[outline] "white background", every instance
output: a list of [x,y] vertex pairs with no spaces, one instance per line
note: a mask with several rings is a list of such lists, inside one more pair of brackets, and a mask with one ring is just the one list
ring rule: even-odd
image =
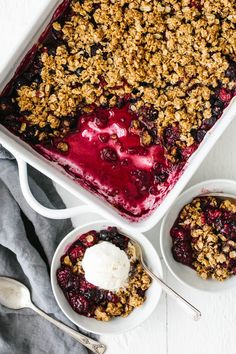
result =
[[[173,300],[163,295],[160,303],[151,317],[141,326],[123,335],[109,337],[105,336],[101,337],[101,341],[108,345],[107,354],[236,354],[236,289],[213,294],[198,291],[180,285],[167,271],[164,264],[165,280],[203,312],[203,319],[197,323],[192,321]],[[33,31],[35,21],[40,17],[50,0],[0,0],[0,77],[8,67],[8,63],[27,35]],[[227,178],[236,180],[236,121],[234,121],[205,160],[188,185],[204,180],[214,178]],[[159,223],[155,228],[146,234],[156,248],[160,256],[159,237]],[[60,193],[68,206],[77,205],[79,200],[58,187]],[[78,217],[73,219],[74,225],[78,225],[85,220]],[[87,221],[91,220],[91,216],[87,215]]]

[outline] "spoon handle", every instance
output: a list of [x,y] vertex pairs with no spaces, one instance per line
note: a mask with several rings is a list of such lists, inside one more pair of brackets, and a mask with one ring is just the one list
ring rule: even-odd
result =
[[190,313],[195,321],[199,320],[201,317],[201,312],[197,309],[185,299],[174,290],[170,287],[145,266],[145,271],[155,280],[159,283],[166,293],[174,298],[186,311]]
[[106,349],[105,345],[98,342],[78,332],[64,324],[59,321],[56,320],[48,315],[38,308],[33,304],[31,305],[30,303],[30,308],[47,320],[68,334],[93,352],[97,354],[102,354],[104,353]]

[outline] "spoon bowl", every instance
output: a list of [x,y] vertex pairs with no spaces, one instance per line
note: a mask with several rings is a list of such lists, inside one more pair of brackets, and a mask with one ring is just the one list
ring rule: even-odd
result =
[[30,293],[28,288],[26,286],[19,282],[11,278],[5,277],[0,277],[0,302],[2,305],[11,309],[18,310],[26,307],[30,307],[31,303]]

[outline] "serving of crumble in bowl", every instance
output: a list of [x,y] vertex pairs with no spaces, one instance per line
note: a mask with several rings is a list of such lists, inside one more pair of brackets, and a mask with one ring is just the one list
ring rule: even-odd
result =
[[212,292],[229,288],[236,285],[236,205],[229,199],[203,195],[209,193],[223,193],[231,195],[236,195],[236,182],[230,180],[218,179],[205,181],[195,185],[183,193],[176,201],[163,219],[161,227],[161,236],[160,240],[162,253],[166,264],[171,273],[182,283],[197,289]]
[[156,307],[160,299],[162,291],[159,285],[150,278],[144,270],[136,256],[135,248],[126,236],[130,235],[139,242],[143,250],[145,259],[149,267],[162,278],[162,268],[160,260],[152,244],[141,234],[123,229],[107,221],[99,221],[80,226],[68,234],[60,243],[53,258],[51,268],[51,280],[53,292],[59,307],[70,320],[80,327],[88,331],[99,334],[117,334],[131,329],[139,325],[149,317]]

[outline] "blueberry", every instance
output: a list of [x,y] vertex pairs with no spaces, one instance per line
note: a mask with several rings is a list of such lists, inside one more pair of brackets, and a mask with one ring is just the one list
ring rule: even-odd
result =
[[118,247],[123,250],[127,248],[128,242],[128,238],[125,236],[120,234],[117,228],[115,227],[110,227],[108,228],[109,236],[109,241],[116,245]]
[[203,120],[201,127],[202,130],[206,130],[206,131],[212,128],[215,123],[216,123],[217,119],[217,117],[216,116],[212,116],[211,118]]
[[83,56],[86,60],[87,59],[90,57],[88,53],[85,51],[84,51]]
[[121,250],[125,250],[127,248],[128,244],[128,238],[125,238],[124,236],[118,235],[120,236],[115,236],[112,240],[111,242],[121,249]]
[[236,81],[236,62],[232,61],[230,61],[229,64],[229,66],[225,73],[225,76],[229,78],[230,80],[235,81]]
[[40,84],[42,81],[41,75],[37,75],[35,76],[33,81],[38,84]]
[[106,61],[108,57],[108,53],[107,52],[103,52],[102,54],[103,60],[105,60]]
[[52,36],[54,40],[55,40],[57,44],[62,44],[63,42],[63,35],[62,31],[56,31],[53,27],[52,30]]
[[23,139],[30,143],[35,144],[37,144],[39,142],[37,136],[35,135],[37,130],[37,126],[33,125],[31,126],[27,126],[27,127],[26,131],[22,134]]
[[105,147],[107,148],[102,149],[100,153],[101,157],[104,161],[110,162],[112,163],[117,161],[118,160],[118,156],[116,152],[113,148],[109,147]]
[[29,116],[31,113],[31,111],[27,110],[23,111],[21,111],[22,116]]
[[218,106],[220,105],[216,105],[212,107],[212,114],[217,117],[221,117],[219,116],[221,115],[223,111],[223,107]]
[[108,230],[101,230],[99,234],[99,236],[100,240],[105,241],[110,241],[110,234]]
[[152,83],[144,82],[140,82],[140,86],[145,87],[151,87],[154,85]]
[[150,111],[149,118],[151,121],[155,121],[158,117],[158,111],[155,109],[153,109]]
[[145,297],[145,291],[140,288],[138,288],[137,291],[136,291],[139,296],[143,298]]
[[[6,126],[7,127],[13,131],[16,132],[20,129],[21,123],[15,115],[8,115],[3,118],[3,122]],[[1,112],[0,114],[0,119],[1,117]]]
[[136,95],[138,92],[139,94],[139,90],[135,88],[132,90],[132,93]]
[[29,80],[23,76],[19,77],[15,82],[14,85],[14,89],[17,90],[21,88],[23,86],[25,86],[29,84]]
[[108,231],[111,238],[115,237],[115,236],[119,235],[119,233],[117,227],[108,227]]
[[84,297],[90,301],[91,301],[96,304],[98,304],[102,302],[106,299],[106,292],[100,289],[96,288],[94,289],[87,289],[83,294]]
[[78,292],[80,288],[80,277],[78,275],[71,273],[66,286],[66,290],[71,290],[75,292]]
[[217,117],[218,117],[222,114],[224,107],[224,103],[219,99],[215,97],[211,99],[211,104],[212,114]]
[[195,128],[191,129],[190,133],[191,135],[194,139],[195,140],[197,140],[197,129],[193,129]]
[[207,131],[203,129],[199,129],[198,131],[197,129],[196,141],[199,143],[203,140],[207,132]]
[[66,120],[68,118],[70,124],[70,128],[72,129],[76,129],[77,127],[78,120],[78,116],[76,117],[68,116],[67,118],[66,116]]
[[10,115],[16,112],[17,110],[17,106],[12,102],[10,98],[6,97],[0,97],[0,115],[7,116],[5,115]]
[[95,56],[98,50],[100,50],[104,47],[99,43],[95,43],[91,46],[90,51],[91,49],[91,56]]

